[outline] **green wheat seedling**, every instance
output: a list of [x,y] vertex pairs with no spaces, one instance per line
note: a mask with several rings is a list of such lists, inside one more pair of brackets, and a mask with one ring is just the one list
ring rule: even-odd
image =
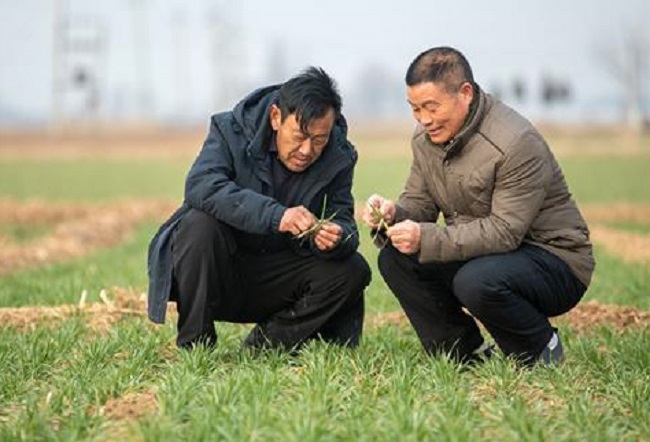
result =
[[374,230],[374,234],[371,241],[375,242],[378,238],[380,234],[388,229],[388,226],[379,208],[368,204],[368,206],[371,212],[372,221],[377,224],[377,228]]
[[314,237],[322,227],[336,217],[338,210],[328,217],[325,216],[327,205],[327,195],[325,195],[323,201],[322,211],[320,216],[312,226],[312,227],[302,232],[295,236],[296,239],[300,239],[305,240],[305,239]]

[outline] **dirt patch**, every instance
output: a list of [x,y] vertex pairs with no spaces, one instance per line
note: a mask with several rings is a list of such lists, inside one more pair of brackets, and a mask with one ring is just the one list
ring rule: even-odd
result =
[[609,252],[615,255],[624,261],[630,263],[645,263],[650,264],[650,235],[641,234],[617,230],[598,225],[591,226],[591,237],[594,242],[602,246]]
[[[81,317],[92,331],[103,333],[107,331],[119,321],[127,317],[147,318],[146,294],[127,288],[115,287],[108,292],[103,290],[99,295],[101,302],[87,303],[87,295],[83,295],[77,305],[39,306],[0,308],[0,324],[4,327],[10,327],[23,331],[33,330],[39,327],[55,327],[65,320],[75,317]],[[565,324],[580,334],[586,334],[598,327],[606,327],[618,332],[630,329],[645,329],[650,327],[650,311],[642,311],[633,307],[602,304],[596,301],[589,301],[580,304],[568,313],[552,320],[554,323]],[[394,311],[367,314],[365,320],[366,327],[371,328],[387,326],[409,327],[409,322],[403,311]],[[166,314],[172,318],[176,317],[175,304],[169,303]]]
[[646,328],[650,327],[650,311],[642,311],[633,307],[625,306],[619,306],[602,304],[596,301],[589,301],[580,304],[568,313],[557,318],[557,322],[561,323],[565,323],[577,331],[583,333],[595,328],[603,326],[611,328],[615,330],[622,330],[630,328]]
[[54,204],[37,201],[21,202],[0,199],[0,224],[13,224],[17,223],[41,225],[46,224],[52,226],[49,233],[26,243],[17,243],[6,237],[0,237],[0,276],[20,269],[55,262],[61,262],[82,256],[97,249],[114,245],[126,240],[138,224],[144,221],[165,219],[176,207],[177,203],[169,201],[145,200],[130,200],[100,204]]
[[602,246],[611,253],[630,263],[650,263],[650,235],[631,232],[608,227],[602,224],[617,222],[626,222],[645,225],[650,225],[650,205],[614,204],[612,205],[585,205],[582,209],[583,213],[589,224],[593,242]]
[[[195,156],[207,135],[209,119],[207,114],[205,120],[195,127],[166,127],[149,124],[102,124],[63,126],[46,130],[27,131],[9,130],[0,130],[0,158],[43,158],[118,157],[123,158],[144,157]],[[544,125],[539,127],[557,156],[630,156],[647,157],[650,153],[650,139],[647,135],[628,131],[622,127],[597,125],[567,126]],[[356,120],[350,123],[350,138],[359,151],[361,160],[388,157],[403,157],[410,154],[410,141],[416,123],[405,113],[402,119],[391,121]]]
[[[633,307],[609,305],[603,304],[596,301],[589,301],[580,304],[566,314],[552,320],[554,322],[565,324],[580,333],[587,333],[595,328],[602,327],[608,327],[617,331],[622,331],[633,328],[650,328],[650,312],[639,310]],[[370,314],[366,316],[366,324],[370,327],[378,327],[387,325],[400,326],[409,326],[408,320],[402,311]]]
[[[81,317],[91,330],[102,333],[107,331],[123,318],[132,317],[146,318],[147,314],[146,294],[130,289],[116,287],[108,291],[103,291],[99,293],[100,302],[89,303],[87,292],[82,293],[78,305],[40,306],[35,306],[0,308],[0,324],[23,331],[27,331],[42,327],[56,327],[63,321],[75,317]],[[171,303],[167,310],[167,315],[175,315],[175,308]]]
[[584,205],[580,207],[583,214],[590,224],[594,223],[629,222],[641,224],[650,224],[650,205],[622,204],[611,204],[603,205],[591,204],[589,205]]
[[155,413],[158,409],[158,401],[156,395],[153,391],[143,391],[141,392],[132,392],[116,398],[112,398],[108,399],[104,406],[99,408],[99,413],[103,415],[112,421],[137,420],[145,416]]
[[66,203],[47,203],[40,201],[17,201],[9,199],[2,199],[0,202],[0,224],[50,225],[62,222],[68,220],[82,218],[88,216],[93,210],[93,206],[80,204]]
[[74,130],[57,130],[28,132],[0,131],[0,158],[41,159],[92,158],[164,158],[193,157],[199,151],[207,133],[207,126],[185,128],[176,130],[158,127],[98,127]]

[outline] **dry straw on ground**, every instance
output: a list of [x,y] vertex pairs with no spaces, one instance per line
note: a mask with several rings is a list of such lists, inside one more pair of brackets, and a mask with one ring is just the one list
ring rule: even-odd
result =
[[[585,333],[603,326],[612,328],[617,331],[621,331],[632,328],[650,328],[650,312],[637,309],[633,307],[610,305],[603,304],[596,301],[589,301],[580,304],[568,313],[552,320],[559,324],[565,324],[580,333]],[[401,326],[408,326],[408,319],[402,311],[371,314],[367,316],[367,325],[372,328],[386,325]]]
[[[171,201],[143,200],[126,200],[112,203],[94,204],[48,203],[36,201],[20,202],[3,198],[0,202],[0,226],[10,224],[41,226],[49,226],[49,233],[25,243],[18,243],[0,234],[0,276],[17,270],[54,262],[64,262],[104,247],[114,246],[128,238],[138,224],[147,220],[162,220],[172,212],[178,203]],[[606,206],[586,205],[582,209],[590,225],[592,240],[625,261],[650,263],[650,235],[646,235],[612,228],[604,225],[615,222],[627,222],[649,225],[650,221],[650,206],[642,205],[619,204]]]
[[[133,317],[146,318],[146,295],[131,289],[115,287],[108,292],[100,293],[98,302],[88,302],[88,297],[81,296],[80,301],[77,305],[43,306],[0,308],[0,325],[25,331],[40,327],[54,327],[59,325],[61,321],[74,317],[82,317],[92,330],[102,332],[108,330],[123,318]],[[580,304],[567,314],[553,320],[559,323],[565,324],[580,333],[585,333],[592,329],[604,326],[620,331],[632,328],[650,328],[650,312],[640,310],[632,307],[608,305],[593,301]],[[366,324],[369,328],[385,326],[408,326],[408,321],[402,310],[393,312],[375,313],[366,315]],[[172,317],[176,314],[174,304],[170,302],[167,313]]]
[[[38,222],[53,226],[51,233],[22,245],[0,236],[0,275],[19,269],[51,262],[58,262],[81,256],[96,249],[114,245],[128,237],[138,223],[148,219],[163,219],[177,206],[173,201],[133,200],[93,205],[73,204],[46,204],[42,202],[20,202],[0,199],[0,224],[27,224]],[[54,307],[25,307],[0,309],[0,323],[21,329],[25,329],[56,324],[60,320],[82,315],[94,330],[105,330],[113,326],[116,321],[126,316],[144,316],[146,311],[146,299],[129,289],[114,288],[108,296],[104,295],[100,302],[89,302],[82,296],[79,305],[66,305]],[[605,206],[589,205],[583,207],[583,212],[591,227],[593,241],[628,261],[650,263],[650,236],[605,227],[604,223],[625,222],[650,224],[650,206],[618,204]],[[596,302],[587,302],[580,305],[558,321],[565,321],[572,327],[582,332],[594,326],[605,325],[618,329],[633,327],[647,327],[650,314],[630,307],[605,306]],[[368,316],[369,326],[388,324],[406,324],[406,320],[401,311]]]
[[[146,294],[127,288],[114,287],[109,291],[102,291],[98,294],[90,297],[86,291],[81,293],[79,303],[75,305],[70,304],[55,306],[31,306],[0,308],[0,324],[23,331],[28,331],[40,327],[58,327],[61,322],[75,317],[82,318],[91,330],[102,333],[107,331],[122,319],[130,317],[146,318],[147,312]],[[175,315],[173,304],[169,304],[168,315]],[[91,297],[93,301],[89,302]]]
[[20,202],[5,199],[0,201],[0,224],[43,225],[50,227],[46,235],[23,244],[14,242],[9,238],[0,236],[0,275],[7,274],[13,271],[53,262],[61,262],[83,256],[92,251],[118,244],[130,236],[138,224],[147,220],[162,219],[173,211],[177,204],[167,201],[145,200],[129,200],[111,203],[97,204],[53,204],[36,201]]

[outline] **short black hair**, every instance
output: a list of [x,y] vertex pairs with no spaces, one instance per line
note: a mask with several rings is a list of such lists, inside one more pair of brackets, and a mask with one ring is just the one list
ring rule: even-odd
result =
[[336,118],[341,114],[342,101],[335,82],[322,68],[310,66],[298,75],[288,80],[280,87],[278,105],[281,111],[281,118],[283,122],[289,115],[294,114],[303,133],[307,133],[307,129],[313,121],[324,117],[330,109],[334,110]]
[[472,70],[466,57],[459,51],[450,47],[443,46],[429,49],[423,52],[417,56],[408,68],[405,79],[407,86],[413,86],[421,83],[430,82],[443,84],[448,92],[457,92],[461,85],[466,82],[470,82],[473,86],[474,82]]

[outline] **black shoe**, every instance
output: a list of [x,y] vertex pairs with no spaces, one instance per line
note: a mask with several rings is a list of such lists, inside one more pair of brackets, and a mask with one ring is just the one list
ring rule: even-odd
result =
[[211,349],[215,348],[217,343],[217,334],[208,333],[199,336],[195,338],[188,342],[181,343],[177,342],[178,348],[185,350],[192,350],[198,346],[202,346],[206,348]]
[[463,363],[470,365],[474,365],[485,362],[490,359],[493,355],[495,350],[495,343],[490,343],[484,342],[471,353],[465,356]]
[[305,342],[299,342],[295,344],[291,345],[269,339],[265,334],[260,324],[256,324],[251,330],[243,342],[242,349],[247,351],[256,356],[266,351],[277,351],[289,354],[291,356],[297,356],[304,343]]
[[557,365],[564,361],[564,355],[563,346],[556,328],[554,328],[554,332],[551,338],[540,354],[537,360],[539,364],[548,365]]

